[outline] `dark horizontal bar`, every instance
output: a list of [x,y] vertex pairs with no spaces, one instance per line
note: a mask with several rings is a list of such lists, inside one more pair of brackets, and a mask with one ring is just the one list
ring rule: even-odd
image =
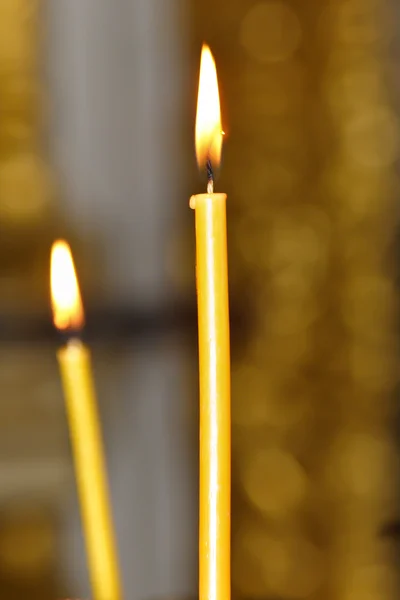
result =
[[[86,341],[119,341],[147,337],[155,337],[176,332],[196,333],[197,319],[196,306],[192,304],[177,303],[172,305],[157,308],[135,307],[108,307],[103,308],[89,307],[86,312],[86,321],[83,336]],[[1,314],[0,319],[0,343],[8,342],[31,343],[54,342],[59,344],[60,334],[54,328],[50,314],[40,314],[20,316]],[[231,310],[231,322],[238,322],[239,312]]]

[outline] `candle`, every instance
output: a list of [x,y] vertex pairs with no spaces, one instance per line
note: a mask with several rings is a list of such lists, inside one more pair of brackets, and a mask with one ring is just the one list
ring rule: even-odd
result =
[[100,429],[95,393],[91,371],[91,362],[89,350],[79,339],[79,333],[84,323],[84,313],[79,288],[69,247],[64,241],[56,241],[53,246],[51,256],[51,283],[54,324],[61,331],[67,334],[69,340],[59,350],[57,355],[66,405],[77,483],[93,600],[120,600],[121,593],[111,514],[109,503]]
[[209,48],[203,45],[201,60],[196,125],[196,151],[199,167],[206,168],[208,179],[207,194],[193,195],[189,204],[195,211],[199,362],[200,396],[200,508],[199,531],[199,600],[230,600],[230,510],[231,480],[230,405],[230,361],[226,218],[226,194],[213,192],[214,183],[213,168],[219,164],[222,145],[222,137],[217,77],[215,63]]

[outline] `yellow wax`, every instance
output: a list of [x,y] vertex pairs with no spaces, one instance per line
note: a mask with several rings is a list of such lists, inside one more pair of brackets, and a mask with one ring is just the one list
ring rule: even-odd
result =
[[231,509],[231,434],[230,411],[230,356],[228,282],[226,224],[226,194],[202,194],[191,197],[190,206],[195,210],[196,240],[199,360],[200,398],[200,507],[199,532],[199,600],[230,600],[230,531]]
[[57,354],[66,404],[71,440],[86,547],[93,600],[121,600],[120,582],[107,485],[103,454],[101,435],[92,376],[90,354],[87,348],[77,341],[73,341],[60,349]]

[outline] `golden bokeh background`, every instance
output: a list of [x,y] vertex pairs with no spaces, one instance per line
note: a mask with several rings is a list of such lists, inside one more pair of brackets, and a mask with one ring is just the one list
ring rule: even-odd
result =
[[[214,52],[218,68],[225,132],[223,164],[217,186],[228,193],[231,302],[241,318],[233,323],[232,372],[233,483],[232,580],[234,599],[388,600],[399,595],[398,564],[395,541],[381,532],[398,518],[399,451],[394,429],[397,414],[398,344],[397,247],[400,140],[395,55],[396,26],[392,4],[385,0],[234,0],[219,2],[192,0],[185,27],[190,61],[189,86],[196,80],[200,45],[205,38]],[[4,315],[31,312],[46,299],[46,258],[51,239],[65,227],[61,214],[57,174],[46,148],[49,102],[42,65],[46,44],[43,21],[44,3],[36,0],[0,0],[0,307]],[[6,600],[55,598],[62,587],[58,580],[57,551],[58,522],[47,498],[2,504],[0,516],[0,596]],[[14,391],[27,380],[32,391],[46,385],[46,394],[58,394],[49,363],[49,349],[43,362],[27,353],[14,360],[12,352],[3,349],[0,378],[7,398],[27,393]],[[172,235],[168,257],[171,281],[183,294],[193,292],[193,239],[191,224]],[[32,412],[15,402],[3,417],[27,426],[43,418],[39,401]],[[176,146],[192,148],[190,130]],[[55,407],[54,421],[62,428],[60,413]],[[17,363],[24,362],[24,380]],[[191,120],[189,97],[185,106]]]
[[234,353],[232,378],[234,507],[232,579],[235,598],[329,598],[343,600],[394,598],[398,592],[398,566],[393,544],[379,535],[385,523],[397,517],[398,446],[394,437],[395,395],[398,376],[398,346],[395,236],[397,232],[399,125],[394,89],[390,78],[392,27],[389,3],[352,0],[305,2],[274,0],[261,2],[197,3],[197,31],[208,39],[215,52],[228,113],[227,138],[220,186],[228,191],[230,222],[230,267],[236,295],[245,302],[250,323],[248,336]]

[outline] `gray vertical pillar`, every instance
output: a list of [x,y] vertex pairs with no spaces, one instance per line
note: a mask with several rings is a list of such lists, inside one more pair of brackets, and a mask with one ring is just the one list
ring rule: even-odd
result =
[[[178,206],[187,211],[187,199],[183,194],[184,181],[176,175],[175,162],[180,160],[179,135],[186,52],[180,0],[56,0],[48,3],[48,63],[50,98],[52,109],[50,149],[61,185],[63,207],[80,237],[93,236],[100,240],[104,254],[104,283],[102,293],[109,304],[160,306],[171,293],[164,262],[168,241],[173,234]],[[195,591],[196,511],[193,484],[193,441],[188,433],[189,406],[196,396],[184,389],[182,373],[184,368],[183,349],[176,340],[165,339],[128,345],[111,370],[107,357],[96,364],[97,385],[106,420],[105,426],[111,482],[126,595],[127,599],[189,595]],[[76,511],[68,517],[66,554],[72,594],[87,594],[86,569],[79,531],[79,519]]]

